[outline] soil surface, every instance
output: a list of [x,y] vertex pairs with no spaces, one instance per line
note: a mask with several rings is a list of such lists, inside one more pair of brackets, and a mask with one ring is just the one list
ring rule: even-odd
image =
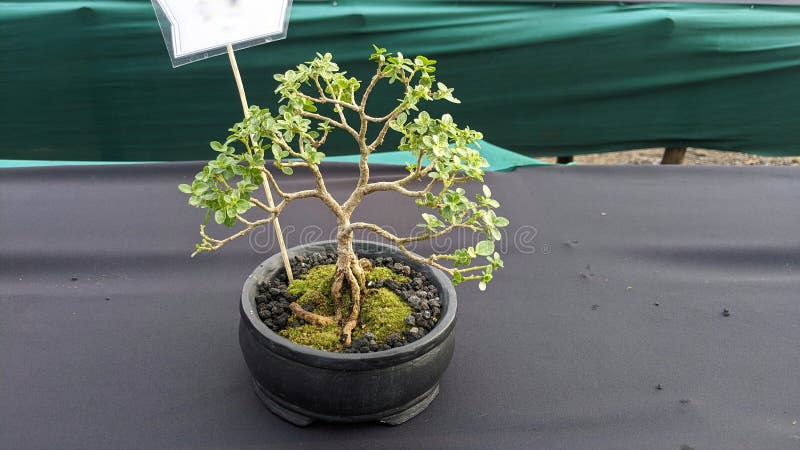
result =
[[[751,165],[761,165],[800,166],[800,156],[788,157],[767,157],[744,153],[693,148],[688,148],[683,161],[683,165],[734,165],[738,166]],[[578,164],[613,165],[623,165],[627,164],[642,165],[660,164],[664,149],[658,148],[594,154],[578,155],[574,156],[574,162]],[[556,157],[543,157],[538,159],[552,163],[556,162]]]
[[[387,267],[409,281],[400,282],[389,279],[381,281],[367,281],[367,289],[387,288],[395,293],[411,307],[412,314],[405,318],[406,328],[400,333],[392,333],[379,342],[367,329],[358,339],[355,332],[351,345],[343,348],[341,353],[363,353],[387,350],[413,342],[425,336],[437,323],[441,314],[441,305],[438,288],[429,281],[426,276],[414,270],[410,267],[389,257],[385,258],[379,257],[370,260],[375,267]],[[298,298],[289,293],[285,270],[281,272],[276,278],[259,283],[256,300],[259,316],[268,327],[277,333],[288,327],[306,325],[302,320],[289,320],[292,316],[289,304]],[[315,253],[310,256],[293,258],[290,262],[295,279],[301,278],[315,266],[336,263],[336,255],[332,253],[325,254]]]

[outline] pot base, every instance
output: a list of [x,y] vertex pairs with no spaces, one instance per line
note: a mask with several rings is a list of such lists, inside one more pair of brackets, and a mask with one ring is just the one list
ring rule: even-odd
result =
[[376,421],[392,426],[400,425],[413,418],[426,409],[439,394],[439,384],[434,385],[430,390],[413,401],[405,409],[385,416],[365,417],[361,416],[353,417],[323,416],[313,417],[291,409],[275,398],[255,380],[253,380],[254,390],[259,398],[269,411],[291,424],[301,427],[309,426],[318,419],[330,422],[353,422]]

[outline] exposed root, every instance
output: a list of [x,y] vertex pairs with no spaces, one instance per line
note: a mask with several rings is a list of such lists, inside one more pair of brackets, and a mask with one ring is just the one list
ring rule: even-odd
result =
[[349,319],[343,328],[343,333],[344,341],[342,345],[347,346],[351,345],[352,341],[352,333],[357,325],[357,318],[355,319]]
[[289,307],[293,314],[300,319],[308,323],[319,326],[331,325],[337,323],[337,319],[333,317],[325,316],[313,313],[305,310],[297,302],[291,302]]
[[360,290],[364,290],[366,283],[366,276],[365,271],[367,268],[367,266],[371,268],[372,266],[371,262],[365,258],[358,260],[354,258],[351,265],[351,271],[354,275],[356,279],[356,284],[359,286]]
[[[331,288],[331,296],[335,313],[334,317],[324,317],[325,321],[330,320],[334,323],[342,323],[342,319],[346,317],[342,326],[342,342],[346,347],[352,344],[352,333],[357,325],[360,312],[362,292],[365,288],[366,278],[365,271],[372,267],[371,263],[366,257],[359,260],[352,250],[352,236],[340,236],[339,240],[338,251],[339,256]],[[346,311],[342,301],[346,288],[349,288],[350,300],[350,312]]]
[[333,301],[333,306],[335,313],[335,317],[337,322],[341,319],[342,313],[341,314],[342,307],[341,303],[344,284],[345,275],[344,271],[339,270],[337,266],[337,268],[332,285],[331,292],[331,297]]
[[[344,339],[343,345],[347,346],[351,345],[352,339],[352,332],[357,325],[358,319],[360,313],[361,299],[361,287],[364,281],[364,274],[360,264],[356,261],[352,261],[345,274],[351,289],[352,307],[350,315],[344,325],[342,332]],[[361,275],[358,278],[356,274]]]

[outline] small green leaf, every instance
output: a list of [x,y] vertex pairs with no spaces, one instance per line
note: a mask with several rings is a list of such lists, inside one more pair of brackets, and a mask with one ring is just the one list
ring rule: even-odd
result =
[[503,217],[496,217],[494,220],[494,225],[498,227],[504,227],[508,225],[509,225],[509,220]]
[[282,156],[282,149],[277,143],[273,143],[271,147],[272,152],[275,160],[281,160]]
[[428,225],[429,224],[437,222],[438,220],[434,215],[427,213],[422,213],[422,216]]
[[217,224],[221,224],[225,222],[226,216],[224,211],[219,210],[217,211],[216,211],[214,215],[215,221]]
[[212,186],[207,183],[200,182],[196,182],[192,184],[192,189],[193,193],[198,194],[196,195],[202,194],[209,190]]
[[250,202],[246,200],[239,200],[236,204],[236,211],[240,214],[241,214],[249,210],[251,206]]
[[280,168],[282,172],[287,175],[292,175],[293,173],[293,169],[290,167],[284,166]]
[[483,191],[484,195],[486,198],[490,198],[492,194],[490,189],[487,185],[483,185]]
[[491,255],[494,251],[494,243],[488,240],[484,240],[477,243],[475,247],[475,251],[477,255],[483,256],[487,256]]
[[192,189],[190,185],[186,184],[180,184],[178,187],[178,189],[182,192],[187,194],[191,194],[192,193]]
[[399,114],[395,120],[396,123],[401,126],[405,124],[408,118],[407,113],[403,112]]
[[478,286],[480,291],[485,291],[487,286],[485,282],[484,281],[480,281]]
[[210,147],[215,151],[220,152],[224,151],[226,147],[224,145],[217,141],[213,141],[211,142],[210,143]]

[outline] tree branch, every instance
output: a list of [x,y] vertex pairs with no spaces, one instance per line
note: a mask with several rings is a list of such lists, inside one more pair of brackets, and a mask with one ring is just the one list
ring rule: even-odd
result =
[[268,213],[274,213],[275,209],[268,206],[255,197],[250,197],[249,200],[250,202],[263,210]]
[[306,190],[288,193],[281,190],[276,181],[273,175],[267,169],[263,167],[259,167],[262,173],[267,179],[270,183],[278,195],[283,198],[287,201],[297,200],[298,199],[318,196],[319,191],[315,189],[311,190]]
[[[299,95],[312,101],[319,103],[329,103],[334,104],[345,107],[354,111],[358,111],[359,107],[356,105],[354,99],[352,103],[345,102],[337,99],[333,99],[329,97],[325,94],[324,90],[319,82],[319,77],[314,75],[313,80],[318,92],[319,96],[318,98],[311,97],[298,91]],[[329,83],[325,80],[326,84],[329,88],[331,87]]]
[[381,77],[381,73],[380,69],[372,78],[362,97],[362,101],[358,110],[360,121],[360,127],[358,139],[357,139],[360,151],[359,166],[359,180],[357,184],[357,189],[369,183],[369,172],[368,159],[369,155],[373,149],[366,146],[366,136],[369,122],[366,117],[365,108],[366,102],[372,90],[377,82]]
[[[363,189],[365,195],[379,191],[394,191],[409,197],[424,197],[427,193],[431,191],[438,179],[432,179],[424,189],[416,191],[407,189],[402,185],[408,183],[400,183],[401,180],[390,182],[377,182],[366,185]],[[414,178],[419,178],[423,175],[420,173],[419,175],[413,174]]]
[[[356,139],[358,139],[359,135],[357,131],[348,125],[347,126],[346,121],[340,122],[324,116],[314,113],[306,111],[300,111],[300,115],[308,118],[312,118],[322,122],[328,122],[338,128],[342,129],[346,131],[350,134]],[[343,119],[343,112],[340,111],[341,116]]]
[[306,198],[319,197],[321,192],[315,189],[313,190],[307,190],[295,192],[287,194],[284,201],[288,203],[288,202],[300,199]]
[[[201,225],[200,235],[203,239],[201,246],[204,246],[203,250],[215,251],[230,242],[249,233],[251,231],[258,226],[270,223],[276,218],[277,218],[280,212],[279,211],[268,218],[252,222],[248,221],[237,215],[237,219],[241,222],[247,224],[245,228],[238,232],[224,239],[215,239],[206,234],[204,225]],[[197,253],[196,251],[193,255]]]
[[318,198],[340,219],[344,217],[344,212],[342,208],[330,194],[327,189],[320,171],[316,165],[311,165],[307,167],[314,177],[318,189],[307,190],[289,193],[287,193],[280,189],[273,175],[265,168],[261,167],[260,169],[278,195],[283,198],[285,202],[305,198],[314,197]]
[[309,167],[308,163],[304,161],[291,161],[289,162],[281,162],[281,166],[286,167]]
[[388,120],[392,113],[391,112],[385,116],[381,117],[375,117],[365,114],[365,118],[369,121],[375,123],[381,123],[387,120]]
[[417,262],[431,266],[439,269],[451,276],[454,274],[455,270],[452,268],[447,267],[435,261],[435,259],[431,257],[425,258],[415,254],[407,249],[405,247],[403,244],[398,244],[398,248],[409,258]]
[[[433,161],[430,165],[421,171],[412,173],[403,179],[389,182],[385,182],[367,183],[356,188],[347,200],[342,206],[344,210],[352,212],[365,196],[373,192],[380,191],[395,191],[410,197],[421,197],[431,190],[437,179],[432,180],[423,191],[412,191],[404,188],[403,186],[428,174],[434,167]],[[363,153],[360,159],[360,165],[365,158]],[[368,166],[366,172],[368,178]],[[367,161],[364,161],[365,166]]]
[[[458,228],[466,228],[474,230],[478,229],[471,225],[461,223],[453,224],[435,233],[430,233],[430,232],[417,236],[412,236],[401,238],[391,233],[379,226],[373,224],[362,222],[354,222],[347,227],[351,230],[358,229],[366,229],[372,231],[381,236],[399,245],[426,240],[434,239],[447,234]],[[441,258],[432,258],[436,260]]]
[[[376,73],[372,78],[369,84],[365,90],[360,103],[359,109],[363,112],[365,111],[366,104],[369,96],[379,80],[383,78],[383,74],[381,70],[383,64],[379,64]],[[363,115],[366,117],[366,114]]]
[[484,265],[467,267],[462,269],[458,270],[463,273],[476,271],[483,270],[492,266],[491,264],[488,264]]
[[[374,232],[380,236],[392,241],[407,257],[417,262],[437,268],[452,276],[457,269],[445,266],[436,261],[440,259],[453,259],[453,255],[439,254],[433,254],[426,258],[415,254],[404,247],[407,243],[436,238],[452,231],[456,228],[466,228],[475,229],[473,226],[464,224],[452,224],[446,228],[438,232],[415,237],[401,238],[393,234],[379,226],[373,224],[361,222],[357,222],[349,225],[348,229],[366,229]],[[468,272],[485,269],[491,265],[483,265],[459,269],[460,273],[466,271]],[[480,279],[480,276],[472,276],[470,277],[465,277],[465,280]]]
[[273,175],[264,167],[262,166],[258,168],[262,173],[262,183],[264,183],[263,178],[265,178],[269,181],[273,188],[280,197],[286,198],[287,194],[282,191],[278,185]]
[[[381,130],[376,138],[368,147],[372,151],[382,144],[393,120],[402,113],[404,109],[402,104],[396,108],[389,115],[385,117],[385,122]],[[365,119],[367,119],[365,115]]]
[[359,111],[359,107],[355,105],[348,102],[330,98],[326,96],[317,97],[313,97],[298,91],[297,93],[300,97],[311,101],[320,104],[332,104],[340,106],[345,107],[354,111]]
[[253,225],[251,221],[249,221],[242,216],[241,215],[237,215],[237,220],[247,226]]
[[320,98],[324,99],[328,99],[324,92],[323,88],[319,82],[319,77],[314,75],[313,80],[318,91]]
[[281,137],[277,135],[274,135],[269,138],[276,143],[293,157],[302,159],[301,155],[293,150],[289,144]]
[[[250,221],[237,214],[237,221],[245,225],[245,228],[234,234],[224,239],[217,239],[210,236],[205,232],[205,226],[201,224],[201,229],[200,233],[203,240],[203,244],[209,244],[204,250],[214,251],[226,244],[248,233],[258,226],[270,223],[276,219],[287,205],[292,201],[304,198],[316,197],[322,198],[321,193],[317,190],[307,190],[290,193],[285,193],[279,190],[276,184],[273,184],[279,194],[284,200],[273,208],[267,206],[257,199],[252,197],[250,199],[251,202],[271,213],[270,217],[256,221]],[[267,175],[267,177],[271,177],[268,171],[264,171]]]
[[329,134],[330,129],[326,127],[323,133],[323,135],[319,140],[313,141],[312,142],[312,146],[316,149],[325,144],[326,141]]

